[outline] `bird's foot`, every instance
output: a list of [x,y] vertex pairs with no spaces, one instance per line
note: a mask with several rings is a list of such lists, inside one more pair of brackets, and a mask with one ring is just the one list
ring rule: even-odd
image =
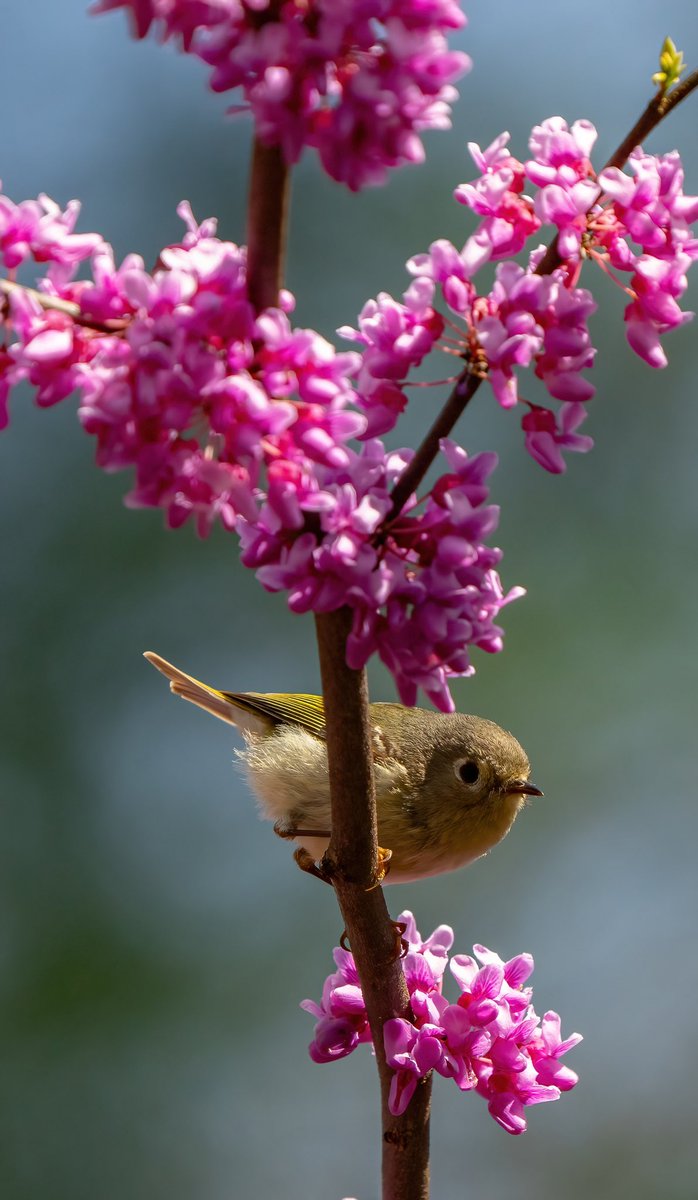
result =
[[309,851],[303,847],[299,847],[294,853],[293,857],[300,869],[318,879],[332,886],[332,878],[330,872],[323,868],[322,864],[315,861]]
[[403,936],[407,927],[405,922],[397,921],[392,921],[391,923],[395,932],[395,958],[404,959],[409,951],[409,943]]
[[[300,869],[332,885],[332,870],[325,857],[320,862],[316,861],[305,847],[301,846],[295,851],[293,856]],[[302,837],[325,838],[329,839],[332,831],[302,829],[285,826],[282,821],[277,821],[273,827],[276,835],[284,839],[292,840]],[[378,846],[376,876],[374,881],[366,891],[371,891],[382,884],[389,870],[392,851]]]
[[380,847],[377,848],[377,868],[375,881],[366,891],[371,891],[382,884],[390,869],[390,861],[392,857],[392,850]]

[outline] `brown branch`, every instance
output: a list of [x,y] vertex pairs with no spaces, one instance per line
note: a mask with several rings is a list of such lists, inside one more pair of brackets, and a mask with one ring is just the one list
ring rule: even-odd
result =
[[[366,674],[346,666],[346,645],[353,617],[349,608],[315,616],[325,711],[328,764],[332,807],[331,840],[323,864],[332,880],[359,975],[372,1031],[381,1086],[383,1146],[383,1200],[428,1200],[428,1177],[430,1081],[420,1084],[405,1115],[396,1119],[388,1112],[388,1097],[392,1073],[386,1062],[383,1041],[383,1026],[390,1017],[410,1015],[409,997],[399,957],[399,942],[378,881],[378,852],[376,807]],[[279,147],[264,147],[257,138],[254,145],[249,192],[247,285],[249,298],[256,311],[277,304],[283,275],[290,177]]]
[[698,87],[698,70],[692,72],[665,94],[663,98],[663,106],[660,120],[663,119],[694,90]]
[[376,885],[378,867],[375,796],[366,674],[346,666],[346,644],[352,625],[351,609],[345,607],[334,612],[315,615],[324,701],[332,807],[332,835],[324,863],[332,879],[359,974],[372,1033],[381,1087],[383,1146],[383,1200],[427,1200],[429,1184],[429,1123],[431,1079],[421,1082],[404,1115],[395,1118],[388,1110],[388,1096],[392,1075],[384,1057],[383,1030],[386,1019],[410,1016],[409,998],[397,951],[397,935],[386,906],[382,888]]
[[391,496],[392,502],[391,508],[381,525],[381,533],[400,512],[411,495],[419,486],[439,451],[440,440],[448,436],[482,382],[482,377],[470,374],[466,368],[460,375],[448,399],[420,445],[415,455],[397,480]]
[[290,174],[279,146],[266,147],[255,137],[252,159],[248,199],[247,262],[247,289],[249,299],[256,312],[278,304],[278,297],[283,281],[290,188]]

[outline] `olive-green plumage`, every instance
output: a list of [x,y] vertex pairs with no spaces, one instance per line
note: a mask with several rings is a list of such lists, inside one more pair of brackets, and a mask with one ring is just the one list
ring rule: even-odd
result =
[[[525,752],[513,736],[489,720],[457,713],[445,714],[394,704],[370,704],[378,819],[378,844],[392,851],[387,882],[403,882],[462,867],[485,853],[506,835],[527,796],[543,794],[528,781],[530,766]],[[331,815],[321,696],[221,692],[188,676],[151,651],[144,656],[170,680],[171,691],[239,728],[247,745],[241,755],[263,814],[319,861],[328,845]]]

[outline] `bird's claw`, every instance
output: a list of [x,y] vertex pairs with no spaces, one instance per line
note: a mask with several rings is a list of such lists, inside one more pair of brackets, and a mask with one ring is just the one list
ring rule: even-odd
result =
[[395,930],[396,940],[396,958],[404,959],[409,951],[409,943],[403,936],[407,927],[405,922],[397,921],[390,922]]
[[300,869],[318,879],[332,886],[332,879],[331,874],[327,869],[323,868],[322,862],[316,862],[305,847],[300,847],[293,853],[293,858]]

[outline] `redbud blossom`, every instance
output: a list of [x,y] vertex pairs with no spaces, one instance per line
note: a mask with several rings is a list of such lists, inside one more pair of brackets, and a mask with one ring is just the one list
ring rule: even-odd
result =
[[[97,439],[97,464],[110,471],[132,466],[136,480],[125,501],[132,507],[161,507],[172,529],[192,518],[203,537],[217,521],[240,535],[242,559],[269,591],[286,591],[293,612],[326,612],[348,603],[354,613],[347,660],[357,668],[377,653],[394,674],[402,701],[413,704],[420,688],[442,709],[451,711],[450,678],[471,673],[470,647],[496,652],[503,644],[497,613],[522,590],[503,591],[496,569],[502,553],[486,543],[496,527],[499,510],[487,504],[486,480],[497,462],[493,454],[469,458],[455,443],[442,443],[447,469],[420,505],[411,497],[398,519],[381,528],[392,509],[391,491],[412,452],[389,452],[374,438],[357,450],[350,443],[367,435],[368,416],[355,407],[359,354],[339,351],[313,330],[294,328],[289,318],[294,298],[283,292],[279,307],[255,314],[246,297],[246,250],[216,238],[213,220],[197,226],[187,205],[179,206],[188,227],[180,245],[165,248],[153,273],[133,254],[117,267],[110,247],[94,234],[75,241],[73,205],[63,214],[48,202],[15,207],[5,200],[5,251],[10,261],[49,261],[39,289],[63,307],[46,309],[33,294],[15,288],[9,296],[6,326],[14,338],[0,356],[0,426],[7,423],[7,395],[23,378],[34,385],[39,405],[51,405],[77,391],[81,425]],[[443,325],[429,308],[430,282],[416,282],[407,295],[399,350],[404,364],[418,361]],[[76,266],[89,256],[90,279],[74,280]]]
[[[549,1010],[540,1020],[532,1006],[532,988],[524,986],[534,967],[532,955],[521,954],[505,962],[496,953],[476,944],[474,956],[455,955],[448,965],[461,993],[453,1005],[442,993],[443,977],[454,932],[447,926],[441,926],[423,942],[410,912],[404,912],[397,920],[405,923],[408,950],[402,963],[414,1020],[393,1018],[383,1026],[387,1063],[394,1070],[389,1097],[389,1109],[395,1116],[404,1113],[420,1080],[433,1070],[454,1082],[461,1091],[475,1091],[487,1101],[490,1114],[508,1133],[519,1134],[527,1130],[525,1107],[558,1098],[576,1085],[579,1077],[559,1060],[583,1039],[576,1033],[562,1041],[560,1016]],[[305,999],[300,1006],[318,1018],[309,1052],[315,1062],[328,1062],[349,1055],[360,1043],[372,1040],[355,962],[350,952],[338,949],[333,952],[338,970],[326,979],[320,1004]]]
[[[97,463],[106,470],[135,469],[128,505],[162,508],[172,529],[192,518],[201,536],[217,521],[240,535],[242,558],[269,591],[285,590],[294,612],[353,609],[346,659],[358,670],[376,653],[393,673],[402,702],[413,705],[420,690],[445,712],[453,708],[449,681],[472,673],[471,647],[494,653],[503,647],[498,612],[523,590],[504,590],[496,571],[502,554],[489,544],[499,512],[485,501],[495,455],[468,456],[454,441],[442,441],[443,473],[419,501],[413,496],[394,513],[393,489],[412,457],[410,451],[387,451],[374,435],[392,429],[406,404],[411,374],[437,346],[449,351],[461,389],[470,375],[488,383],[502,408],[527,407],[521,422],[527,450],[547,471],[562,472],[567,452],[587,452],[593,440],[580,432],[594,388],[587,375],[595,354],[587,324],[596,302],[576,281],[587,257],[631,277],[626,326],[629,343],[654,367],[667,362],[659,337],[691,317],[679,307],[689,265],[698,255],[691,225],[698,217],[698,198],[685,195],[679,155],[649,156],[639,147],[629,159],[632,176],[611,168],[595,180],[589,158],[596,135],[591,123],[554,117],[533,129],[527,163],[514,159],[504,133],[485,150],[469,147],[481,178],[458,189],[457,197],[482,219],[461,250],[442,238],[407,263],[412,280],[399,301],[384,293],[366,303],[354,328],[342,327],[362,350],[342,353],[316,331],[292,326],[293,296],[283,291],[277,306],[255,313],[247,298],[246,250],[217,238],[215,220],[197,226],[187,204],[178,209],[188,228],[180,244],[163,249],[153,273],[133,254],[116,266],[111,249],[98,234],[76,234],[77,202],[62,210],[45,196],[18,205],[0,195],[0,256],[10,274],[31,259],[46,267],[35,295],[9,284],[3,315],[8,338],[0,349],[0,429],[7,425],[9,392],[24,379],[34,386],[38,405],[53,405],[77,391],[81,423],[97,442]],[[192,46],[209,7],[163,0],[138,6],[142,33],[156,16]],[[544,249],[531,247],[526,266],[510,258],[546,220],[555,227],[567,257],[550,275],[538,273]],[[412,37],[450,9],[446,0],[401,10]],[[525,393],[524,371],[532,369],[558,407],[535,404]],[[495,263],[493,284],[478,292],[474,271],[487,260]],[[252,11],[222,4],[212,14],[247,22]],[[305,39],[307,32],[301,17],[286,32]],[[278,23],[265,21],[254,30],[271,38]],[[527,180],[538,190],[532,198],[523,192]],[[369,0],[367,28],[375,15]]]
[[122,7],[132,12],[134,36],[143,38],[155,24],[162,40],[172,39],[211,66],[210,86],[216,93],[241,88],[243,101],[233,111],[250,110],[259,136],[266,145],[280,145],[287,163],[295,163],[306,146],[315,148],[328,175],[354,190],[385,181],[388,170],[405,163],[422,162],[424,155],[420,134],[427,129],[449,129],[451,107],[458,95],[453,83],[470,69],[471,61],[464,52],[448,50],[446,36],[467,23],[457,0],[345,0],[309,0],[301,5],[295,0],[247,0],[99,0],[92,11],[99,14]]
[[[595,354],[587,322],[597,306],[589,291],[576,285],[583,264],[589,257],[614,271],[632,272],[628,288],[632,297],[624,315],[629,345],[653,367],[667,365],[659,337],[693,317],[679,308],[688,268],[698,255],[698,242],[689,226],[698,219],[698,197],[685,196],[680,155],[650,156],[638,147],[628,160],[635,179],[613,167],[596,177],[589,158],[597,136],[593,124],[582,119],[569,127],[561,117],[551,117],[534,128],[528,144],[533,157],[522,163],[510,153],[506,131],[483,150],[473,142],[468,146],[481,178],[456,188],[456,197],[482,219],[461,250],[442,238],[407,262],[413,281],[400,302],[384,293],[364,305],[356,330],[346,326],[338,332],[362,345],[362,364],[357,377],[358,400],[367,413],[369,433],[390,430],[406,405],[411,372],[434,347],[458,355],[465,365],[461,372],[488,381],[498,402],[507,409],[524,402],[530,411],[522,419],[526,448],[544,468],[557,473],[565,469],[564,452],[590,450],[593,439],[577,433],[595,389],[584,373],[593,365]],[[548,275],[537,273],[545,249],[531,245],[526,267],[508,257],[523,250],[544,223],[557,230],[556,249],[562,263]],[[532,403],[521,390],[521,373],[531,368],[561,408],[557,410]],[[474,275],[488,261],[497,262],[494,286],[478,291]],[[523,192],[527,181],[537,189],[532,197]],[[442,315],[440,304],[453,315]]]

